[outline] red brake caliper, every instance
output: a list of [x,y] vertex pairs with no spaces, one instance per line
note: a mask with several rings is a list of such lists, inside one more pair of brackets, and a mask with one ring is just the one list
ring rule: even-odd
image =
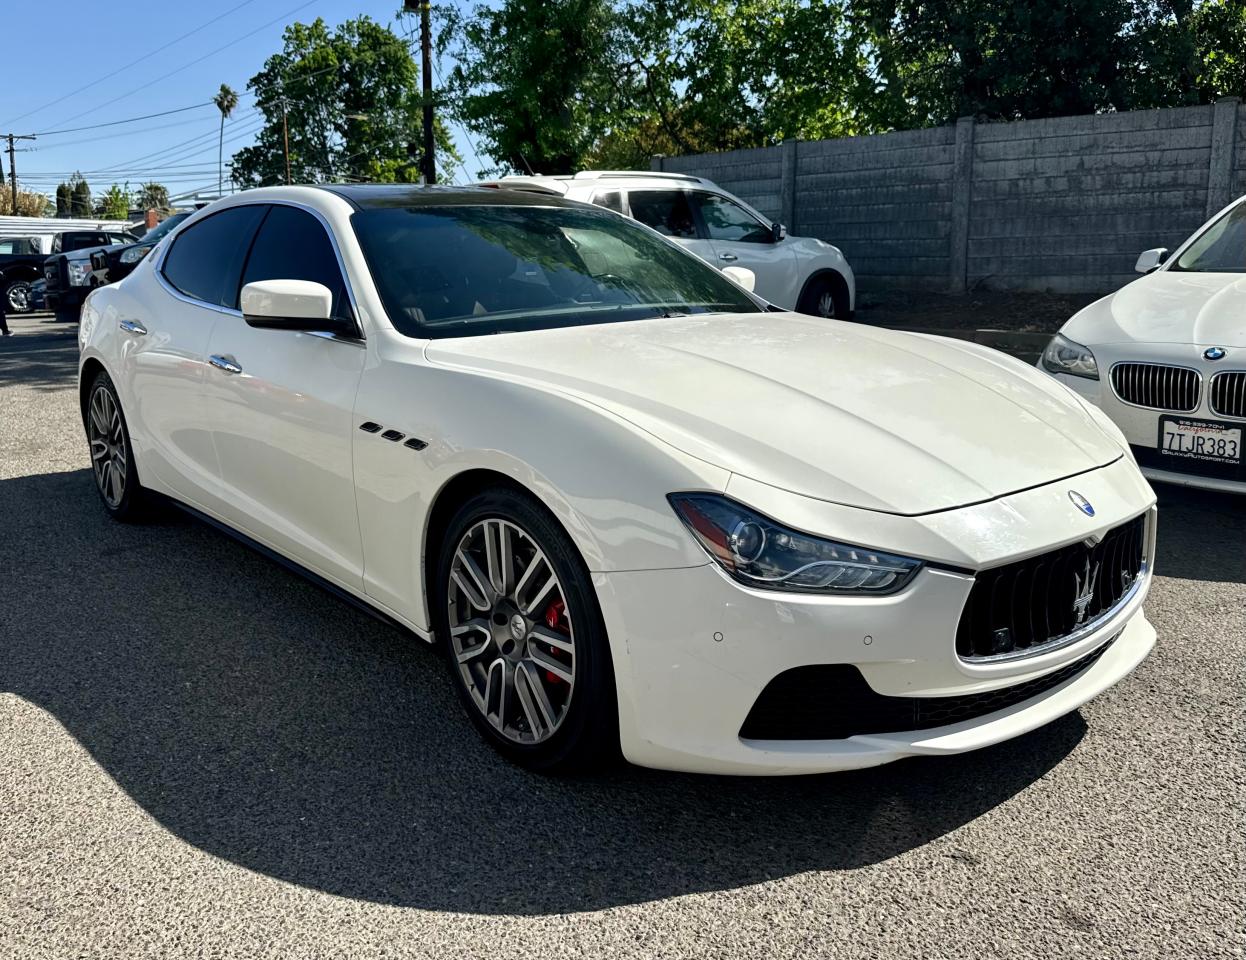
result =
[[[545,612],[544,618],[548,627],[561,633],[566,632],[561,623],[565,610],[565,605],[563,601],[559,600],[550,603]],[[559,683],[563,681],[553,672],[546,670],[546,679],[551,683]],[[561,653],[556,647],[551,650],[552,655],[557,656]]]

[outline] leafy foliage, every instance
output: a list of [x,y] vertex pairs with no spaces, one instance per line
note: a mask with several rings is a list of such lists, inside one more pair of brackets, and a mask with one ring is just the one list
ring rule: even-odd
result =
[[114,183],[96,202],[95,214],[107,219],[124,220],[128,218],[131,198],[129,190]]
[[937,125],[964,115],[1001,120],[1204,103],[1225,95],[1246,95],[1246,0],[1053,0],[1044,4],[997,0],[551,0],[539,3],[507,0],[475,6],[469,14],[437,7],[442,28],[439,45],[458,62],[448,82],[449,105],[499,166],[555,174],[590,167],[644,167],[652,154],[688,153],[772,144],[788,138],[810,139]]
[[43,217],[48,216],[50,211],[55,209],[44,194],[19,190],[17,196],[17,204],[14,210],[11,189],[0,190],[0,215],[11,215],[31,217]]
[[[272,56],[247,85],[266,121],[253,146],[238,151],[232,160],[234,179],[242,185],[285,183],[285,137],[288,130],[291,181],[316,182],[346,180],[419,181],[420,99],[417,69],[406,41],[364,15],[330,30],[321,18],[310,24],[295,23],[284,30],[282,51]],[[453,169],[462,163],[444,126],[436,132],[441,169]]]
[[158,211],[167,211],[170,207],[169,191],[165,186],[158,183],[150,182],[141,185],[135,197],[135,204],[144,211],[154,209]]

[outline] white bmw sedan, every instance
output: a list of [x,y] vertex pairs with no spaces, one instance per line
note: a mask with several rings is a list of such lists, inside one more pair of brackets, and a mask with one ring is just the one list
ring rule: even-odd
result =
[[1076,313],[1051,341],[1039,362],[1040,367],[1104,411],[1123,430],[1144,473],[1150,478],[1190,486],[1246,493],[1246,240],[1246,200],[1245,196],[1218,213],[1170,256],[1164,247],[1142,252],[1135,267],[1144,276]]
[[451,680],[479,733],[509,758],[538,769],[564,769],[618,753],[643,766],[723,773],[805,773],[869,766],[910,755],[964,752],[1021,734],[1072,710],[1131,672],[1155,643],[1141,606],[1152,581],[1155,500],[1112,422],[1037,370],[979,346],[776,312],[725,276],[645,227],[608,211],[555,197],[482,189],[328,186],[258,189],[214,204],[182,223],[127,279],[91,294],[81,322],[81,405],[99,492],[108,513],[127,520],[154,494],[173,501],[444,650]]

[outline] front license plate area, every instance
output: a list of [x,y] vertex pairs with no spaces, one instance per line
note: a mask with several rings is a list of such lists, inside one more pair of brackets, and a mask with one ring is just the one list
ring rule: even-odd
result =
[[1197,460],[1230,466],[1239,466],[1242,462],[1242,427],[1218,422],[1171,416],[1161,416],[1159,426],[1158,451],[1163,457],[1174,461]]

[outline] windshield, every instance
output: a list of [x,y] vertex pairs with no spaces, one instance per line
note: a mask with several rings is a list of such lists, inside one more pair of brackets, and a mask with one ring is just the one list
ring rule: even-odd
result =
[[1240,203],[1211,225],[1178,259],[1170,269],[1191,272],[1226,272],[1237,273],[1246,272],[1246,203]]
[[417,337],[466,336],[713,312],[761,312],[762,308],[730,280],[702,261],[619,216],[589,208],[483,205],[364,209],[351,218],[376,285],[392,322],[402,333]]
[[170,216],[155,227],[147,232],[139,242],[145,245],[156,243],[190,215],[188,212]]

